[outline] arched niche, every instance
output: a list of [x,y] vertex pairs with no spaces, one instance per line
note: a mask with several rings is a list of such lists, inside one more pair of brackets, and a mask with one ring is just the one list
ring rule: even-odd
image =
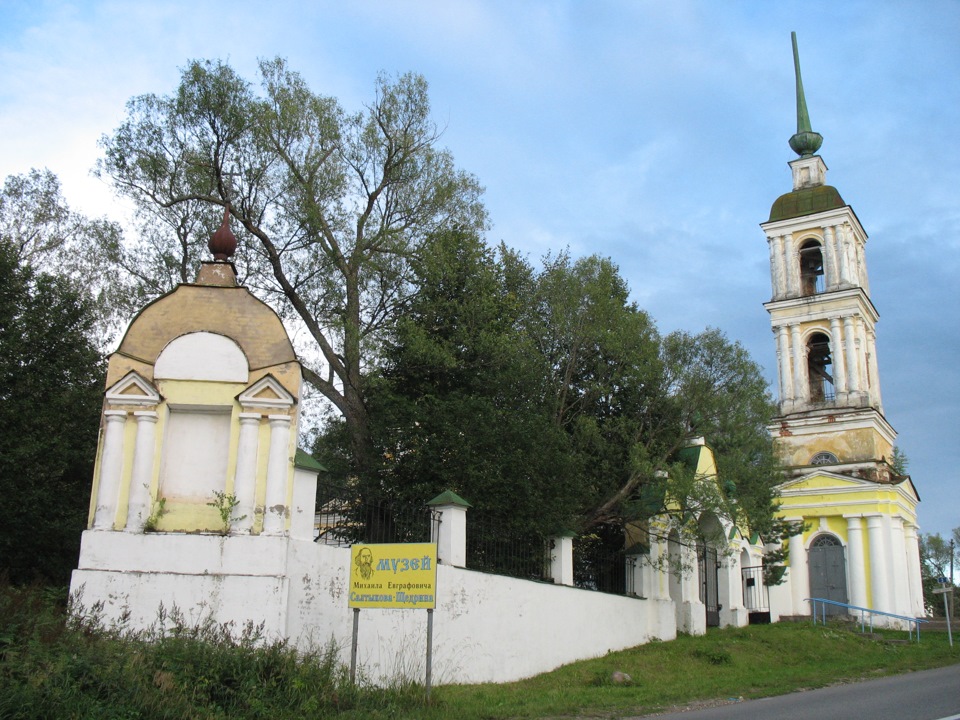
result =
[[208,332],[195,332],[178,337],[169,343],[158,356],[154,370],[155,379],[193,380],[248,383],[249,368],[246,356],[238,345],[232,340],[224,336]]

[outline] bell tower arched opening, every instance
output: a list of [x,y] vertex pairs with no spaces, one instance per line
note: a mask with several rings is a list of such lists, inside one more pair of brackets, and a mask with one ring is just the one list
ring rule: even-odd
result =
[[811,335],[807,343],[807,359],[809,386],[809,402],[814,403],[831,402],[835,400],[835,393],[830,342],[828,336],[820,332]]
[[823,293],[825,289],[824,266],[823,254],[821,246],[816,240],[808,240],[801,247],[799,253],[801,295],[806,296]]

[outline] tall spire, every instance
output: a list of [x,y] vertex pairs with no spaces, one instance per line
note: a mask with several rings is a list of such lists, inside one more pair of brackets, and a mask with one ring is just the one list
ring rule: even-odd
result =
[[820,134],[812,131],[804,94],[800,69],[799,56],[796,36],[796,32],[791,32],[794,59],[796,82],[797,110],[797,132],[789,140],[790,147],[801,157],[811,157],[820,147],[824,138]]

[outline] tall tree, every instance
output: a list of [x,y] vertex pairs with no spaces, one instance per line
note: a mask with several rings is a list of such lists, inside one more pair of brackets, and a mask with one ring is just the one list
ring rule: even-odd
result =
[[383,332],[395,319],[410,294],[409,264],[429,234],[456,226],[480,231],[487,223],[477,180],[456,168],[450,153],[438,146],[439,131],[431,120],[426,80],[416,74],[377,78],[374,99],[362,113],[349,114],[332,98],[316,94],[281,58],[261,62],[259,92],[224,62],[195,60],[183,70],[178,90],[171,96],[143,95],[129,101],[126,121],[102,142],[105,153],[99,170],[111,178],[117,190],[142,208],[183,209],[190,203],[228,208],[242,228],[248,284],[274,300],[282,313],[300,323],[311,343],[301,351],[306,379],[336,407],[344,419],[355,473],[366,475],[375,464],[364,376],[375,364]]
[[7,176],[0,194],[0,239],[21,265],[30,267],[37,271],[70,278],[94,301],[90,309],[96,313],[97,322],[92,331],[98,344],[105,344],[111,338],[119,317],[133,308],[127,304],[127,294],[115,273],[111,272],[111,260],[122,247],[122,232],[116,223],[103,219],[90,219],[71,209],[62,194],[59,178],[49,170],[32,169],[26,174]]
[[20,248],[6,242],[0,243],[0,493],[7,511],[0,527],[0,564],[15,582],[37,578],[65,584],[78,556],[80,534],[86,521],[102,396],[103,370],[102,358],[91,338],[96,318],[90,300],[67,279],[36,271],[20,259]]

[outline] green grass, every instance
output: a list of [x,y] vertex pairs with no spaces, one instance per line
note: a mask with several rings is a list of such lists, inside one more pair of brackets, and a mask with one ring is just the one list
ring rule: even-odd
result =
[[[172,612],[163,619],[167,632],[152,631],[129,636],[94,619],[79,621],[66,616],[61,595],[37,588],[14,588],[0,584],[0,718],[272,718],[384,718],[431,720],[484,720],[500,718],[624,717],[705,701],[766,696],[848,680],[911,671],[960,662],[960,648],[948,648],[946,633],[927,632],[920,644],[894,644],[862,637],[843,627],[784,624],[712,631],[701,637],[682,636],[673,642],[655,643],[581,662],[517,683],[435,687],[427,705],[421,685],[401,681],[388,688],[352,686],[332,647],[304,656],[283,643],[263,644],[256,628],[235,629],[213,624],[190,627]],[[632,683],[621,686],[610,681],[615,670],[631,675]],[[907,637],[901,632],[882,634],[890,639]]]

